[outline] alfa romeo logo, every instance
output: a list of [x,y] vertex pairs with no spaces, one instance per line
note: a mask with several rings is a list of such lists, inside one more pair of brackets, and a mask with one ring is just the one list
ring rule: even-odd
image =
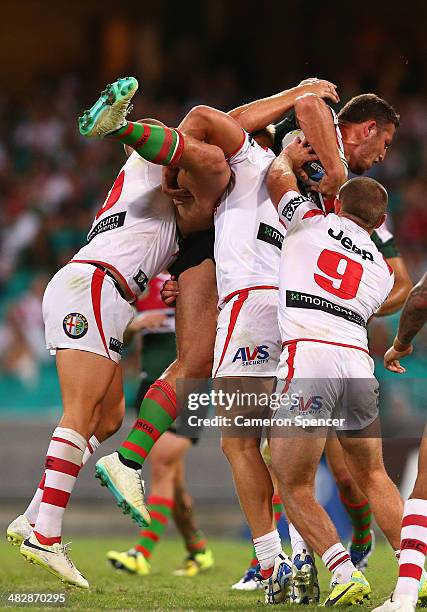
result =
[[87,333],[88,329],[88,322],[84,315],[77,313],[71,313],[66,315],[63,321],[63,328],[66,335],[71,338],[75,339],[83,337]]

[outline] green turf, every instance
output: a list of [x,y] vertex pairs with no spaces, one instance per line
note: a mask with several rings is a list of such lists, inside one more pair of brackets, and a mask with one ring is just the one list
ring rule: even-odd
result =
[[[240,577],[247,564],[250,551],[249,543],[242,541],[210,540],[216,561],[215,569],[194,578],[182,578],[171,576],[170,572],[179,566],[183,557],[183,548],[178,540],[163,540],[155,552],[152,565],[152,574],[147,577],[137,577],[113,570],[105,561],[105,551],[110,549],[125,550],[132,542],[113,538],[97,539],[90,538],[84,540],[75,538],[72,545],[71,557],[91,584],[91,591],[87,593],[69,589],[69,607],[73,609],[119,609],[123,610],[134,609],[147,611],[178,610],[236,610],[247,611],[263,609],[263,595],[260,591],[252,592],[238,592],[230,590],[230,585]],[[42,569],[29,564],[20,555],[18,548],[13,547],[3,540],[0,545],[0,591],[20,591],[41,592],[61,590],[61,583]],[[390,550],[380,543],[371,559],[371,564],[366,574],[373,590],[373,597],[367,609],[371,609],[386,598],[393,586],[396,572],[396,563]],[[327,593],[330,576],[321,568],[322,601]],[[315,608],[304,606],[304,611]]]

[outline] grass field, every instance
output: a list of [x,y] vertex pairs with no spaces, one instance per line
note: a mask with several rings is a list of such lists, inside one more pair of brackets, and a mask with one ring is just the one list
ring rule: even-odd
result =
[[[246,566],[250,550],[247,542],[230,540],[211,540],[210,544],[215,554],[216,567],[207,573],[191,579],[171,576],[170,572],[179,566],[183,557],[183,550],[180,541],[170,539],[161,542],[154,555],[151,575],[147,577],[136,577],[112,570],[105,560],[105,551],[109,549],[125,550],[133,542],[111,538],[82,540],[75,538],[72,543],[71,557],[92,585],[89,593],[69,589],[68,607],[72,609],[110,609],[155,611],[170,610],[238,610],[245,611],[258,610],[263,607],[263,595],[262,591],[242,592],[230,591],[230,585],[239,578]],[[42,569],[29,564],[20,555],[18,548],[13,547],[3,540],[0,544],[0,592],[17,591],[44,592],[61,590],[61,583]],[[373,590],[373,597],[366,609],[372,609],[390,593],[394,583],[396,571],[396,563],[390,550],[383,544],[379,544],[371,560],[370,566],[366,574]],[[321,568],[322,601],[328,589],[329,575]],[[303,609],[310,610],[311,606]]]

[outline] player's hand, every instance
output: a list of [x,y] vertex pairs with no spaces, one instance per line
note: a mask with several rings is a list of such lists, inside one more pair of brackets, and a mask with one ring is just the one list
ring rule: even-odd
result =
[[302,140],[298,137],[297,137],[283,149],[283,154],[287,156],[292,166],[293,172],[298,176],[304,180],[308,180],[308,176],[302,167],[308,162],[318,160],[318,158],[312,147],[308,143],[306,137]]
[[342,167],[334,172],[325,175],[317,185],[317,188],[314,184],[313,189],[318,191],[327,198],[336,198],[342,185],[347,181],[347,177],[343,164]]
[[310,78],[302,81],[298,86],[301,90],[301,94],[308,93],[316,94],[319,97],[328,99],[337,104],[340,100],[339,96],[337,92],[337,85],[323,79],[314,78]]
[[173,276],[165,282],[162,287],[160,292],[162,301],[167,305],[170,306],[174,304],[178,295],[179,295],[178,283]]
[[177,179],[178,175],[180,169],[175,167],[164,167],[162,173],[162,189],[163,193],[173,199],[175,204],[181,204],[190,198],[192,198],[192,194],[188,190],[179,188]]
[[395,347],[396,339],[393,345],[390,349],[388,349],[384,356],[384,365],[386,369],[396,373],[403,374],[407,371],[402,365],[401,367],[399,360],[409,355],[413,352],[413,346],[411,345],[407,348],[403,350],[397,350]]
[[157,329],[163,326],[167,319],[167,315],[162,313],[153,313],[147,312],[137,316],[128,327],[128,332],[135,333],[144,329]]

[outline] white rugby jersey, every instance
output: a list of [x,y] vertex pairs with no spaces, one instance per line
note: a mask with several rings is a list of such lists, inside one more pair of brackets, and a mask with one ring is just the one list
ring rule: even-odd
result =
[[262,149],[245,131],[244,140],[240,150],[230,158],[229,162],[233,175],[230,186],[220,202],[215,212],[215,254],[219,307],[234,293],[244,289],[256,287],[278,287],[278,277],[280,258],[280,250],[285,235],[279,222],[276,210],[269,197],[266,186],[266,176],[270,165],[275,158],[273,151]]
[[136,298],[144,291],[149,280],[168,267],[178,249],[174,207],[169,199],[161,191],[161,182],[162,166],[149,163],[134,152],[129,158],[121,170],[103,205],[98,212],[87,237],[87,244],[80,249],[71,261],[96,262],[115,270],[126,285],[130,293]]
[[393,287],[394,279],[393,272],[371,239],[368,232],[349,219],[332,213],[326,216],[309,200],[295,191],[290,191],[284,195],[279,205],[279,215],[287,230],[281,253],[280,274],[279,324],[282,341],[287,342],[302,339],[309,339],[356,347],[368,350],[366,324],[371,315],[380,307]]

